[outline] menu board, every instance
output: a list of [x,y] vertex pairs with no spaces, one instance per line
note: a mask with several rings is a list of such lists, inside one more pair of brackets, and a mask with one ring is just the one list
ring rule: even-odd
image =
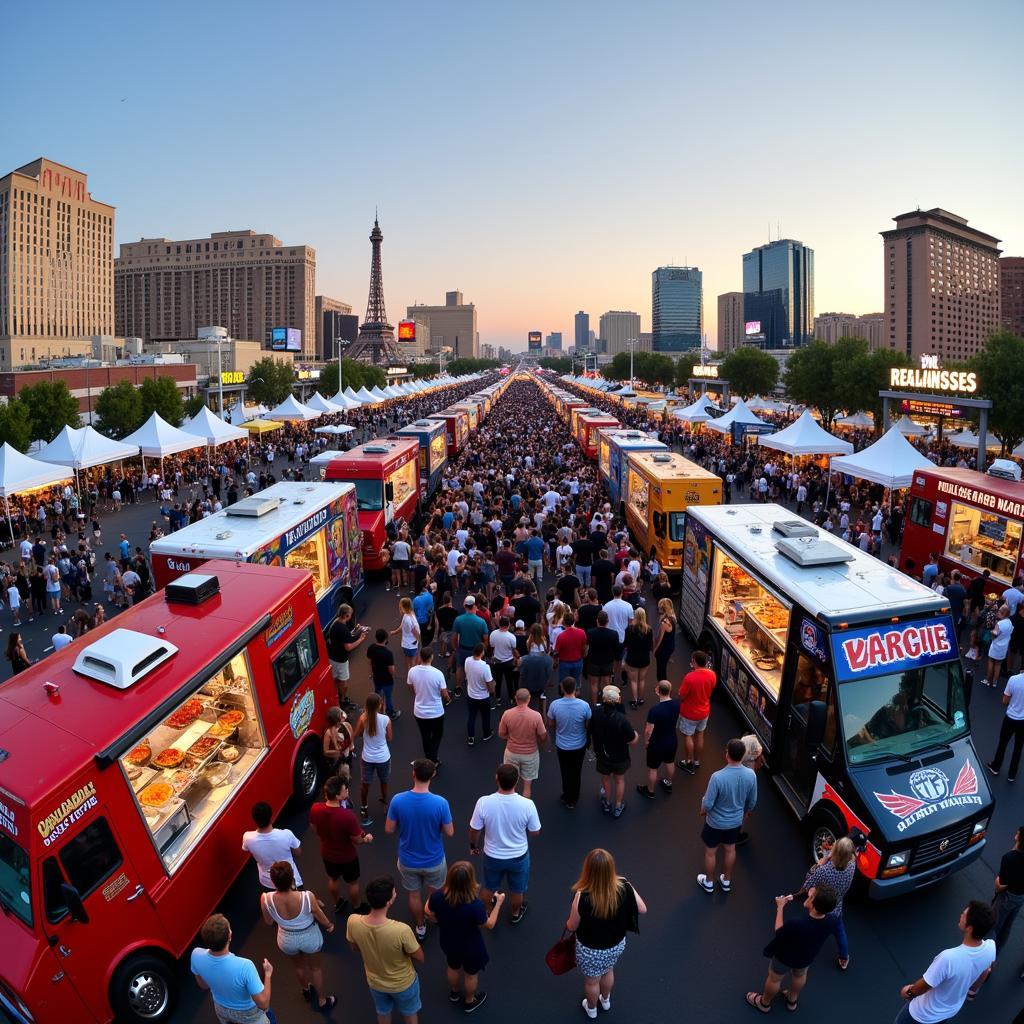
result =
[[703,627],[712,551],[712,539],[705,527],[691,516],[687,518],[682,572],[681,619],[695,639],[699,638]]

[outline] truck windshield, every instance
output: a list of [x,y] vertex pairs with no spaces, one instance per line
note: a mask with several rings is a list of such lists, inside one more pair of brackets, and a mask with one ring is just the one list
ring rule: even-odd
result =
[[356,489],[357,511],[379,511],[383,510],[382,485],[381,480],[361,479],[353,481]]
[[26,925],[32,925],[29,859],[27,853],[8,836],[0,834],[0,902],[7,911],[13,911]]
[[671,512],[669,515],[669,533],[671,541],[680,542],[684,541],[685,527],[685,512]]
[[848,756],[851,765],[893,756],[906,757],[933,746],[949,743],[967,732],[963,680],[960,661],[953,661],[902,672],[844,682],[838,687]]

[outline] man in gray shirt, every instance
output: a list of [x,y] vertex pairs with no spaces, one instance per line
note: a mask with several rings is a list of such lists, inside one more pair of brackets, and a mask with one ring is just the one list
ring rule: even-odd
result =
[[531,698],[530,707],[534,706],[534,700],[537,700],[539,709],[540,702],[547,700],[546,689],[553,670],[553,660],[548,654],[541,652],[534,652],[521,657],[519,663],[519,687],[529,690]]
[[719,846],[723,847],[723,872],[718,876],[723,892],[731,891],[731,875],[736,856],[735,847],[744,819],[755,807],[757,798],[756,774],[742,763],[746,754],[746,746],[741,739],[731,739],[726,748],[727,763],[725,767],[712,774],[701,807],[701,814],[705,820],[701,835],[704,845],[704,872],[697,875],[697,884],[707,893],[714,893],[714,877]]

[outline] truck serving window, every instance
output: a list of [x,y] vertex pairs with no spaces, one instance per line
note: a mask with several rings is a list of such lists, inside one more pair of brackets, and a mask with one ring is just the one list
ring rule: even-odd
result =
[[274,673],[279,697],[282,702],[288,699],[318,662],[319,658],[314,627],[310,624],[298,634],[292,642],[274,660]]
[[0,833],[0,901],[8,910],[12,911],[26,924],[31,926],[33,922],[32,913],[29,858],[25,851],[9,836]]
[[318,600],[331,583],[327,565],[326,538],[326,529],[322,528],[308,537],[285,554],[284,559],[285,566],[307,569],[313,576],[315,594]]
[[394,470],[388,478],[388,482],[393,486],[393,504],[397,509],[415,491],[418,485],[418,470],[416,461],[411,460]]
[[358,511],[381,511],[383,507],[383,494],[381,481],[368,479],[357,479],[353,481],[355,486]]
[[993,577],[1009,584],[1012,580],[1021,544],[1022,521],[1004,517],[954,501],[951,505],[949,526],[947,530],[945,555],[979,572],[987,568]]
[[948,743],[967,732],[962,671],[958,660],[903,672],[843,682],[839,686],[842,720],[850,764],[856,764],[892,756],[909,756],[932,746]]

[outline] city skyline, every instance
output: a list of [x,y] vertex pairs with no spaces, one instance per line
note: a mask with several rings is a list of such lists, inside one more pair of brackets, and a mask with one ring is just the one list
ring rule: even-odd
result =
[[[699,266],[703,273],[706,336],[717,342],[717,295],[742,289],[742,254],[779,236],[800,239],[815,251],[815,308],[871,313],[884,306],[882,233],[905,211],[941,206],[998,238],[1006,256],[1024,256],[1024,216],[1016,176],[1024,145],[1013,125],[1012,91],[992,87],[991,69],[1010,68],[1024,18],[1019,4],[997,2],[950,34],[953,4],[864,6],[857,20],[815,6],[780,39],[774,14],[749,3],[718,12],[651,2],[640,19],[608,3],[551,9],[529,1],[510,10],[448,5],[455,18],[404,2],[385,10],[310,7],[313,19],[270,4],[178,5],[173,16],[114,2],[110,19],[59,1],[42,10],[21,6],[8,24],[11,44],[0,84],[22,99],[11,108],[0,145],[0,175],[43,156],[86,173],[92,195],[116,208],[115,247],[147,237],[196,238],[248,228],[316,248],[316,291],[363,308],[367,285],[366,228],[377,206],[387,243],[387,300],[398,310],[460,288],[477,305],[481,342],[522,351],[529,329],[573,337],[575,311],[638,310],[644,331],[651,331],[650,273],[667,264]],[[731,33],[741,16],[745,38],[773,38],[773,67],[799,57],[804,75],[775,75],[745,48],[696,47],[682,69],[672,57],[681,37],[719,39]],[[964,71],[959,88],[945,95],[941,137],[928,157],[921,140],[937,67],[955,55]],[[628,75],[600,75],[588,51],[610,37],[648,56]],[[738,117],[754,92],[765,109],[790,105],[797,114],[762,130]],[[858,61],[852,78],[819,42],[839,34]],[[620,154],[658,148],[658,166],[609,156],[609,131]],[[131,75],[131,56],[144,38],[148,64],[161,74]],[[889,38],[912,40],[895,63],[877,35],[882,20]],[[97,76],[96,61],[107,58],[130,70],[122,75]],[[376,44],[400,32],[417,46],[385,46],[385,65]],[[384,157],[362,160],[361,141],[378,138]],[[696,130],[677,132],[682,95]],[[267,64],[302,68],[302,76],[264,72]],[[67,54],[43,76],[55,45]],[[208,49],[196,42],[195,23],[201,17]],[[336,62],[339,38],[348,40],[344,61]],[[233,39],[229,58],[215,40]]]

